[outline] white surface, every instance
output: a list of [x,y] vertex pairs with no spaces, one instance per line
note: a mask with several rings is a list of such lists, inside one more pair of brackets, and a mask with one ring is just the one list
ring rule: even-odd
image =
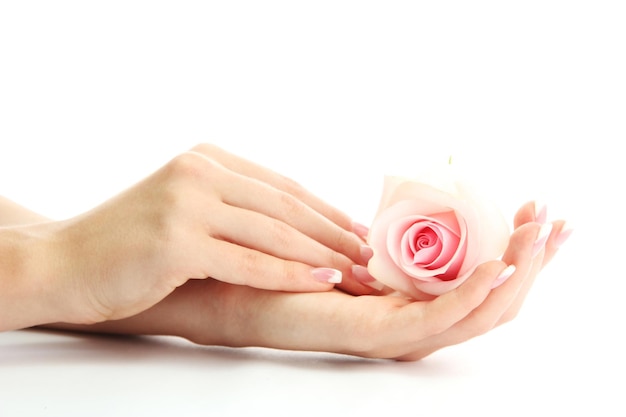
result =
[[626,177],[620,145],[626,137],[625,15],[618,2],[465,2],[416,5],[411,2],[162,2],[101,2],[0,2],[0,193],[56,219],[71,216],[95,205],[148,174],[177,153],[203,141],[211,141],[290,176],[366,224],[372,219],[384,173],[409,174],[427,162],[453,160],[495,193],[509,218],[520,203],[538,197],[547,203],[552,217],[566,217],[575,229],[571,239],[541,277],[516,321],[481,338],[440,352],[417,364],[370,361],[335,355],[202,347],[171,338],[121,339],[27,331],[0,333],[0,415],[239,415],[248,414],[351,415],[359,412],[422,415],[569,415],[626,415],[621,390],[624,375],[623,308],[623,182]]

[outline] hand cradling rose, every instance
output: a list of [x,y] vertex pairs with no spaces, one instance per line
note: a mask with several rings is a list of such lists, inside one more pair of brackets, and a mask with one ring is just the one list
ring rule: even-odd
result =
[[396,177],[386,177],[378,211],[370,228],[368,242],[374,253],[368,264],[368,271],[376,280],[408,297],[420,300],[431,299],[457,287],[466,280],[480,263],[500,257],[506,248],[509,237],[509,229],[501,213],[486,201],[479,198],[476,192],[466,184],[450,175],[443,174],[434,181]]

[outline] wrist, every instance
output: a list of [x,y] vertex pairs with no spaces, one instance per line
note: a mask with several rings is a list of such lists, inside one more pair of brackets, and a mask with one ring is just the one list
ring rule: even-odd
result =
[[32,225],[9,227],[0,227],[0,331],[23,328],[71,319],[75,306],[75,292],[68,283],[61,270],[62,262],[59,262],[60,247],[57,236],[58,227],[56,221]]
[[38,240],[30,227],[5,227],[0,229],[0,297],[1,301],[0,330],[7,330],[23,328],[39,324],[43,321],[48,309],[46,292],[49,291],[49,287],[42,276],[35,271],[43,268],[39,265],[42,260],[38,254],[41,250]]

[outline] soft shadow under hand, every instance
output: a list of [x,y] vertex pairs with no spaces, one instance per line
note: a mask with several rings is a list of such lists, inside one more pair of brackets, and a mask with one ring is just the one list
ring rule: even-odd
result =
[[347,355],[323,352],[289,351],[255,347],[237,348],[198,345],[181,338],[169,336],[123,336],[40,329],[21,330],[20,339],[11,343],[0,343],[0,365],[4,368],[13,367],[62,364],[65,366],[87,364],[94,365],[159,363],[181,367],[201,368],[206,371],[253,365],[268,365],[312,371],[371,372],[371,371],[427,377],[459,374],[459,364],[432,357],[416,362],[397,362],[392,360],[370,359]]

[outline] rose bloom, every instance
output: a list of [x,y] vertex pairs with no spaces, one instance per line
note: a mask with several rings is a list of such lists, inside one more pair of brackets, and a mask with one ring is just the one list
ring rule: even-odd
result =
[[509,241],[509,228],[500,211],[486,200],[480,198],[475,190],[450,174],[442,175],[427,181],[397,177],[385,177],[383,191],[378,211],[370,227],[368,243],[375,253],[368,263],[368,272],[380,282],[408,297],[419,300],[427,300],[456,288],[468,278],[480,263],[500,258]]

